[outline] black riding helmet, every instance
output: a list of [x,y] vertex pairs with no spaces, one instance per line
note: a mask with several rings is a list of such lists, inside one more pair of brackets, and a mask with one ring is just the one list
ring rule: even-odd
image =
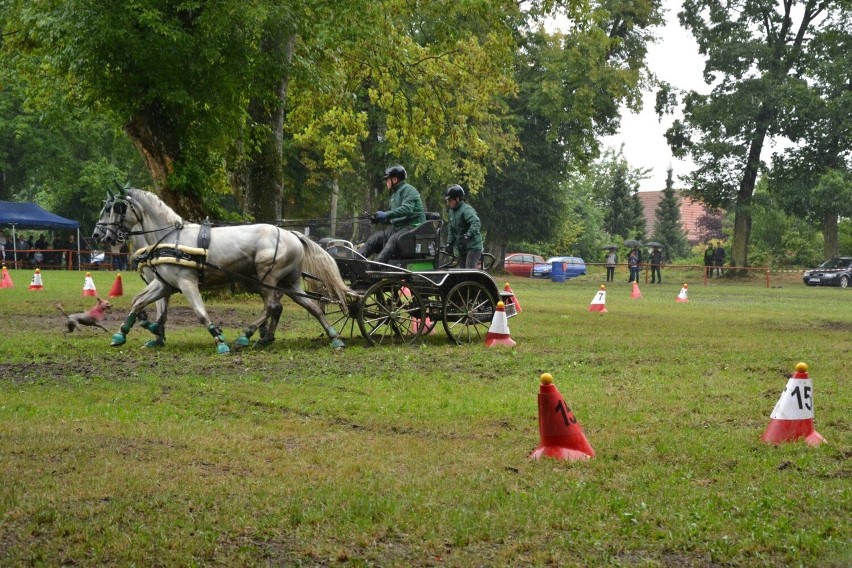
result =
[[387,179],[392,177],[396,177],[400,180],[405,180],[407,175],[405,168],[401,165],[397,164],[389,167],[386,169],[384,174],[383,179]]
[[445,195],[445,199],[465,199],[465,193],[463,189],[460,185],[455,184],[450,186],[446,189]]

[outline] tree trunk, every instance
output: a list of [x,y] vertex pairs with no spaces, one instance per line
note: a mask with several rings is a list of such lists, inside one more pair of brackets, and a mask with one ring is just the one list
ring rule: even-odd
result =
[[823,218],[822,229],[824,241],[824,258],[829,259],[839,255],[838,215],[834,213],[826,213]]
[[180,149],[168,131],[156,128],[158,124],[168,123],[159,117],[154,110],[136,115],[123,127],[126,133],[146,164],[154,183],[154,191],[171,207],[180,215],[188,220],[199,220],[205,217],[208,212],[203,203],[197,196],[181,194],[173,191],[169,188],[168,178],[174,171],[173,163],[180,154]]
[[[289,76],[285,75],[280,81],[277,87],[275,104],[270,107],[266,101],[255,99],[249,104],[249,114],[254,122],[267,125],[270,132],[268,137],[262,144],[258,153],[251,157],[246,169],[245,184],[243,195],[243,208],[245,213],[252,216],[256,221],[275,222],[282,218],[283,180],[283,127],[286,99],[289,81]],[[291,63],[295,44],[296,35],[282,36],[269,39],[270,44],[266,51],[280,51],[282,55],[282,63]]]
[[[764,102],[759,111],[754,132],[752,137],[748,155],[737,196],[733,239],[730,264],[735,267],[748,267],[748,248],[752,223],[751,204],[758,173],[761,152],[773,113]],[[747,272],[743,271],[743,275]]]
[[337,225],[337,215],[339,191],[338,179],[335,177],[332,182],[332,191],[330,209],[330,237],[336,237]]

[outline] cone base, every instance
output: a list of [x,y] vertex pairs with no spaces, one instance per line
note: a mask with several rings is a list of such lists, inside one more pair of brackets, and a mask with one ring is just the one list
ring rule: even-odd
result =
[[540,459],[543,457],[549,457],[562,460],[576,461],[583,460],[588,460],[594,457],[582,452],[564,447],[556,446],[539,446],[530,454],[529,459]]
[[95,297],[97,296],[97,292],[93,290],[84,290],[82,294],[82,296],[88,296]]
[[812,419],[796,420],[784,420],[772,419],[770,423],[761,437],[761,441],[771,444],[777,445],[783,443],[804,440],[807,445],[813,447],[827,442],[814,428]]
[[512,347],[516,345],[516,342],[506,335],[489,333],[486,336],[485,346],[490,347],[497,345],[508,346]]
[[29,290],[34,291],[41,291],[43,290],[43,286],[39,285],[34,286],[30,285]]
[[593,312],[608,313],[608,312],[605,307],[601,306],[599,308],[596,304],[595,306],[590,306],[588,310],[588,311]]
[[678,298],[677,297],[676,302],[681,303],[688,303],[689,301],[688,299],[684,299]]

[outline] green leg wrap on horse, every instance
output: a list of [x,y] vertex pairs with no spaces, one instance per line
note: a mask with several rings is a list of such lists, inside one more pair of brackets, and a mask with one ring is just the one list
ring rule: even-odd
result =
[[124,324],[120,328],[121,333],[125,335],[129,333],[131,329],[136,322],[137,318],[137,314],[131,313],[126,317]]
[[333,326],[329,326],[326,330],[331,340],[330,346],[335,349],[341,349],[345,347],[345,343],[341,340],[337,331]]

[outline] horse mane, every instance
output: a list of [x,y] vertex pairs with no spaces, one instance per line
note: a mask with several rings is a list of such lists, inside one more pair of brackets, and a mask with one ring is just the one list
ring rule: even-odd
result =
[[131,188],[126,191],[132,199],[139,202],[145,210],[151,212],[151,214],[161,216],[170,224],[183,224],[183,219],[159,197],[153,193],[141,189]]

